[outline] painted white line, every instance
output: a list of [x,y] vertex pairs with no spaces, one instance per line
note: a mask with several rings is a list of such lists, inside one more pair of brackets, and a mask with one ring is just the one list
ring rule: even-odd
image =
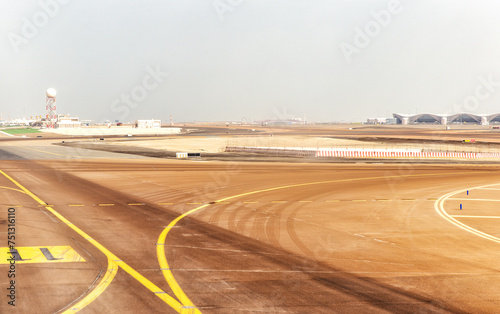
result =
[[0,133],[1,133],[8,136],[15,137],[16,137],[16,136],[3,131],[0,131]]
[[499,185],[497,184],[490,184],[492,185],[487,185],[466,189],[451,192],[440,197],[434,204],[435,209],[438,214],[444,219],[458,227],[466,231],[474,234],[485,239],[498,243],[500,243],[500,238],[496,237],[480,231],[469,226],[461,222],[454,218],[445,211],[443,205],[446,200],[452,196],[461,193],[468,191],[466,190],[480,189],[491,186]]
[[487,201],[500,202],[500,199],[474,199],[470,198],[472,199],[466,198],[448,198],[448,200],[459,200],[476,201]]
[[500,219],[500,216],[482,216],[466,215],[450,215],[451,217],[458,218],[487,218]]

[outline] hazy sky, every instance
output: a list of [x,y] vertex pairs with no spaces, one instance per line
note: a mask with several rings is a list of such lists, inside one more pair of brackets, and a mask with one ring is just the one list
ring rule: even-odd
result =
[[374,0],[147,0],[44,0],[34,1],[0,0],[0,112],[3,118],[45,114],[45,90],[53,86],[57,91],[57,113],[77,115],[82,119],[130,121],[141,118],[158,118],[167,121],[172,113],[175,121],[240,120],[276,119],[307,116],[309,121],[364,121],[368,117],[389,116],[394,112],[407,113],[412,112],[455,113],[459,111],[478,113],[500,112],[500,2],[493,0],[378,1]]

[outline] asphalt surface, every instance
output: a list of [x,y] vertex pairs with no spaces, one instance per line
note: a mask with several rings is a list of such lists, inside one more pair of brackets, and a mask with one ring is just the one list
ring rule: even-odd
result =
[[[15,265],[15,307],[8,304],[10,265],[0,260],[0,290],[0,313],[148,313],[188,313],[410,313],[496,313],[500,305],[498,261],[500,257],[497,206],[500,196],[500,166],[490,165],[360,165],[178,161],[103,152],[44,144],[40,141],[9,141],[0,145],[0,247],[7,247],[9,211],[15,213],[15,244],[22,258],[28,247],[39,253],[30,262],[18,260]],[[39,254],[45,249],[56,253],[58,247],[70,247],[80,258]],[[164,242],[160,236],[166,229],[168,233]],[[168,265],[161,261],[164,253]]]

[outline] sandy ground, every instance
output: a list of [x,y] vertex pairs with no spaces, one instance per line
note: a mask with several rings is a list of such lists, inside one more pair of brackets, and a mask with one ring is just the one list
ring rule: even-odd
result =
[[[126,159],[124,155],[83,150],[51,145],[49,140],[0,140],[0,170],[15,179],[70,222],[66,223],[23,191],[5,176],[0,176],[0,236],[7,238],[7,209],[16,206],[16,246],[69,245],[85,258],[85,262],[17,264],[17,306],[14,310],[7,305],[6,293],[0,296],[0,313],[53,313],[73,307],[81,298],[89,295],[110,269],[104,248],[113,254],[113,260],[124,263],[141,275],[134,277],[120,265],[115,277],[81,313],[176,313],[160,297],[167,295],[182,302],[164,276],[159,256],[164,252],[171,272],[182,290],[202,313],[497,313],[500,306],[498,265],[500,238],[497,205],[500,200],[499,167],[494,165],[393,165],[219,162],[202,162],[198,160]],[[199,141],[224,138],[225,137],[182,136],[179,140]],[[463,225],[455,225],[436,211],[439,206]],[[154,283],[161,291],[148,289],[138,278]],[[170,230],[165,243],[157,243],[163,230]],[[0,275],[7,277],[8,265],[0,263]],[[303,135],[289,135],[289,141],[301,140]],[[7,292],[8,282],[2,279],[0,288]],[[70,226],[79,227],[86,235],[76,233]],[[168,225],[177,218],[182,218],[173,227]],[[256,139],[241,138],[242,144]]]
[[[497,267],[500,256],[497,243],[464,231],[441,218],[434,209],[434,201],[446,193],[480,185],[496,183],[500,169],[496,167],[446,166],[320,165],[279,163],[261,164],[151,160],[121,161],[114,159],[80,161],[21,161],[0,162],[1,168],[45,201],[50,203],[57,211],[146,278],[174,297],[160,270],[156,245],[159,235],[174,218],[205,203],[210,205],[183,218],[169,234],[164,248],[172,272],[184,292],[203,313],[333,313],[462,313],[469,312],[494,313],[500,305]],[[26,313],[36,308],[38,313],[52,313],[72,304],[89,289],[93,291],[92,283],[107,266],[105,257],[99,250],[34,203],[27,195],[9,189],[0,189],[4,205],[0,213],[5,217],[8,204],[18,203],[18,245],[70,245],[87,259],[86,263],[18,264],[18,306],[14,312],[7,307],[4,295],[0,299],[0,312]],[[161,299],[120,268],[110,286],[81,313],[174,313]],[[462,218],[479,230],[498,236],[496,219]],[[474,199],[499,199],[495,190],[476,191],[471,189],[471,202],[466,208],[479,206]],[[467,211],[472,215],[492,215],[496,207],[483,201],[481,210]],[[444,205],[452,214],[460,214],[455,200]],[[0,177],[1,186],[12,187],[12,182]],[[1,282],[0,288],[7,289],[6,282]],[[6,272],[5,265],[0,265],[0,272]],[[463,192],[453,197],[468,197]],[[224,197],[225,202],[211,203]]]
[[121,139],[116,141],[110,140],[101,144],[108,144],[157,149],[169,151],[182,152],[201,152],[214,153],[223,152],[226,146],[278,147],[324,148],[361,148],[398,149],[402,148],[417,149],[423,149],[431,151],[481,152],[498,152],[500,148],[491,146],[456,143],[457,144],[446,143],[395,143],[388,141],[363,141],[351,139],[339,139],[323,137],[315,137],[296,135],[281,135],[270,135],[238,137],[224,136],[216,136],[204,137],[200,136],[182,137],[170,137],[166,139],[153,139],[155,140],[141,139],[125,140]]

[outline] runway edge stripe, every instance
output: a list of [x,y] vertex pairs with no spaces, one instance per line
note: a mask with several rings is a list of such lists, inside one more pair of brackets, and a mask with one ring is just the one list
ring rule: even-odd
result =
[[[160,292],[165,292],[158,287],[112,253],[98,242],[92,238],[52,208],[46,205],[46,203],[14,179],[1,170],[0,173],[1,174],[8,179],[41,205],[42,205],[55,216],[93,245],[106,255],[108,259],[120,262],[113,262],[137,280],[162,300],[179,313],[181,313],[182,307],[180,303],[172,297],[166,293],[157,293]],[[86,302],[87,298],[92,299],[87,305],[94,300],[108,287],[112,280],[107,280],[103,283],[104,277],[103,278],[98,286],[101,288],[99,295],[88,295],[82,300],[79,302]],[[103,286],[100,286],[102,282]],[[75,313],[76,311],[71,312]]]

